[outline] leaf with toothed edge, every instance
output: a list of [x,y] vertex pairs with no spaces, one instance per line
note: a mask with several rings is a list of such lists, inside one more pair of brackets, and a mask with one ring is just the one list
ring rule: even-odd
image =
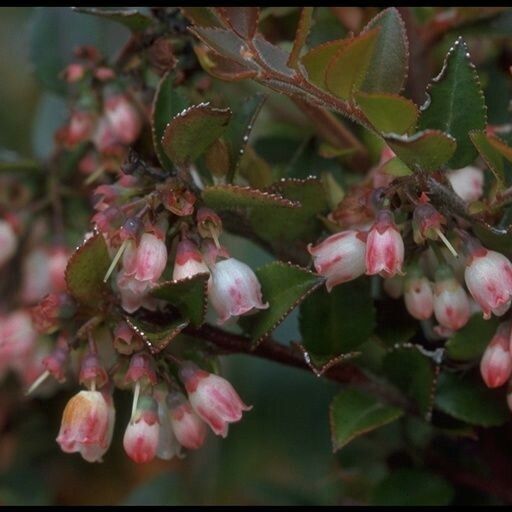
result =
[[361,87],[361,91],[372,92],[399,93],[403,88],[408,71],[408,60],[409,56],[407,35],[404,23],[397,9],[393,7],[383,10],[372,19],[361,32],[364,33],[375,28],[380,28],[366,76]]
[[296,208],[300,208],[301,204],[296,201],[292,201],[278,194],[265,191],[246,186],[232,185],[216,185],[204,188],[202,192],[202,197],[206,205],[211,208],[218,210],[230,210],[247,209],[263,207]]
[[255,121],[267,97],[261,94],[257,94],[249,98],[246,98],[233,107],[233,115],[227,128],[224,137],[228,147],[230,158],[230,166],[228,174],[226,176],[226,183],[232,183],[248,142],[249,137]]
[[362,352],[351,352],[339,355],[335,357],[325,356],[321,356],[310,354],[302,344],[298,343],[294,345],[301,351],[306,363],[316,376],[320,377],[331,368],[343,363],[348,360],[350,360],[360,356]]
[[189,322],[186,320],[178,319],[165,326],[158,326],[133,318],[126,316],[125,319],[129,326],[136,334],[140,336],[152,354],[157,354],[166,348],[173,339],[179,335],[184,328],[188,326]]
[[402,409],[380,403],[377,398],[363,393],[355,389],[347,389],[335,396],[330,405],[330,422],[333,451],[334,453],[356,438],[362,435],[394,421],[401,417],[405,413]]
[[426,171],[430,171],[437,170],[451,158],[455,151],[457,144],[454,138],[450,135],[437,130],[429,130],[422,131],[410,136],[401,136],[394,134],[383,134],[384,140],[395,153],[407,166],[418,167]]
[[102,234],[96,234],[79,247],[71,257],[66,267],[65,278],[69,293],[80,303],[91,308],[98,309],[103,305],[111,287],[106,283],[103,280],[111,262],[106,242]]
[[299,266],[279,261],[275,261],[260,268],[255,271],[262,288],[263,301],[269,303],[269,308],[259,311],[254,315],[248,316],[242,319],[242,324],[250,334],[254,345],[256,345],[268,336],[286,317],[294,309],[311,293],[324,282],[324,278]]
[[325,364],[330,360],[355,350],[369,339],[374,329],[376,322],[376,312],[370,293],[370,284],[368,279],[360,278],[359,279],[335,286],[330,293],[324,288],[318,289],[301,304],[299,316],[299,325],[304,347],[310,357],[319,364]]
[[163,76],[158,85],[154,98],[152,111],[151,122],[153,145],[158,158],[163,168],[169,170],[173,168],[172,162],[169,160],[162,147],[161,140],[166,127],[170,120],[190,105],[185,97],[183,88],[174,86],[175,72],[171,71]]
[[300,16],[294,40],[292,49],[288,58],[287,65],[291,68],[295,69],[298,67],[298,63],[302,49],[305,44],[309,34],[313,18],[314,7],[303,7],[301,10]]
[[203,323],[206,312],[207,302],[207,284],[209,277],[209,273],[201,273],[185,279],[174,281],[168,281],[160,284],[153,288],[150,293],[153,297],[167,301],[176,307],[185,318],[189,319],[192,324],[197,327]]
[[209,27],[216,27],[221,28],[222,26],[220,22],[210,8],[206,7],[180,7],[182,14],[191,22],[196,26]]
[[341,48],[347,45],[350,39],[340,39],[338,40],[330,41],[315,47],[302,56],[301,63],[307,73],[307,80],[322,88],[326,89],[325,80],[325,74],[330,61]]
[[125,26],[135,32],[142,31],[150,27],[150,26],[156,22],[150,17],[143,14],[136,9],[110,9],[86,7],[72,7],[73,11],[81,13],[100,17],[117,22]]
[[214,108],[207,103],[202,103],[187,108],[175,116],[165,128],[161,141],[162,147],[169,159],[178,167],[186,166],[197,158],[216,140],[224,133],[231,116],[231,110]]
[[228,28],[231,28],[234,32],[245,40],[253,38],[256,32],[259,18],[259,7],[215,7],[214,9],[220,18]]
[[457,142],[456,150],[447,165],[453,169],[461,168],[472,163],[478,153],[470,140],[469,131],[485,129],[487,114],[485,100],[476,70],[470,59],[467,46],[460,37],[447,54],[442,68],[438,76],[432,80],[427,89],[427,102],[421,108],[422,112],[419,121],[419,129],[438,129],[452,136]]

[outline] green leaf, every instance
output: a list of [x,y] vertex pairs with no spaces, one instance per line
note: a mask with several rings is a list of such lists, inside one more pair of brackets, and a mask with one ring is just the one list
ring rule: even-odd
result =
[[382,93],[373,94],[358,92],[355,96],[358,105],[371,123],[381,132],[388,133],[404,134],[415,127],[419,112],[415,104],[410,100],[394,94]]
[[430,411],[432,399],[431,395],[434,378],[434,373],[432,364],[427,357],[414,348],[401,348],[389,352],[384,359],[383,364],[383,370],[390,380],[393,383],[415,401],[422,415],[426,415]]
[[141,337],[152,354],[157,354],[164,350],[174,338],[178,336],[184,328],[188,326],[188,320],[178,319],[164,326],[156,326],[150,323],[133,318],[125,317],[126,321],[135,333]]
[[233,182],[237,170],[240,164],[240,161],[244,154],[252,127],[267,97],[261,94],[257,94],[249,98],[245,98],[232,108],[234,113],[224,135],[228,147],[230,158],[230,167],[226,179],[227,183]]
[[194,326],[200,326],[204,321],[207,303],[207,282],[209,278],[209,273],[201,273],[185,279],[174,281],[168,281],[160,284],[151,290],[151,295],[155,297],[166,301],[177,307],[183,316],[191,321]]
[[295,69],[297,66],[301,52],[306,42],[311,26],[313,18],[314,7],[302,7],[300,16],[292,48],[287,63],[288,66]]
[[321,88],[325,88],[325,77],[327,68],[331,60],[338,51],[347,45],[350,39],[339,39],[322,44],[310,50],[301,58],[301,62],[307,73],[308,80]]
[[501,252],[510,257],[512,256],[512,230],[510,225],[506,230],[498,231],[490,226],[486,227],[476,222],[472,222],[472,227],[475,234],[481,241],[486,248]]
[[398,93],[402,90],[408,71],[408,42],[404,23],[397,9],[393,7],[383,10],[369,22],[361,33],[365,33],[375,28],[380,28],[365,78],[360,89],[366,92],[377,92]]
[[338,394],[331,403],[330,410],[330,420],[333,451],[337,451],[346,445],[354,439],[364,434],[394,421],[403,415],[403,411],[399,408],[382,404],[375,398],[354,389],[348,389]]
[[202,103],[190,107],[176,115],[166,127],[161,141],[163,149],[171,161],[178,167],[182,167],[188,165],[198,157],[216,140],[224,133],[231,116],[231,109],[219,109],[211,107],[207,104]]
[[216,185],[205,188],[201,194],[206,206],[218,210],[231,210],[248,209],[262,207],[298,208],[302,205],[296,201],[292,201],[278,194],[253,188],[247,186],[231,185]]
[[469,321],[463,328],[459,330],[447,341],[445,346],[448,356],[454,360],[463,361],[471,361],[479,358],[482,354],[496,331],[499,322],[497,318],[493,317],[488,320],[484,320],[481,313],[476,313],[471,317]]
[[398,157],[394,157],[386,162],[381,168],[383,172],[391,175],[397,177],[410,175],[414,172]]
[[216,27],[221,28],[222,26],[220,22],[210,8],[206,7],[180,7],[183,14],[189,21],[196,25],[204,27]]
[[456,141],[452,136],[436,130],[426,130],[417,133],[411,136],[400,136],[388,135],[384,137],[385,141],[396,154],[405,164],[414,168],[417,167],[427,171],[436,170],[448,161],[456,150]]
[[439,409],[452,416],[473,425],[477,425],[485,427],[498,426],[509,420],[510,412],[507,407],[504,394],[490,389],[486,388],[479,375],[476,376],[476,380],[470,376],[460,376],[449,373],[441,373],[439,380],[435,404]]
[[77,12],[90,15],[106,18],[119,23],[125,26],[135,32],[145,30],[153,24],[153,18],[143,14],[136,9],[111,9],[82,7],[73,7],[72,9]]
[[80,248],[79,247],[71,257],[66,268],[65,277],[69,293],[79,302],[86,306],[96,309],[102,306],[110,290],[108,285],[103,280],[111,262],[108,252],[107,246],[102,234],[98,234],[88,239]]
[[498,189],[502,189],[504,185],[505,160],[512,163],[512,148],[495,135],[488,134],[483,130],[476,130],[469,133],[470,138],[479,153],[493,173],[498,185]]
[[170,120],[180,112],[187,108],[188,102],[184,95],[184,89],[179,87],[174,87],[175,73],[171,71],[164,75],[160,81],[156,92],[154,98],[152,114],[152,133],[154,149],[163,168],[170,170],[174,167],[165,153],[161,143],[162,138],[166,127]]
[[325,78],[325,83],[328,90],[337,96],[343,99],[349,99],[360,87],[366,76],[369,67],[379,31],[379,29],[375,29],[353,38],[347,45],[342,47],[334,56],[330,61],[327,68]]
[[408,468],[394,471],[382,481],[379,484],[376,488],[372,500],[372,504],[383,506],[438,506],[449,505],[452,501],[454,497],[454,491],[447,481],[435,474],[424,470]]
[[324,278],[298,266],[278,261],[275,261],[256,270],[256,274],[261,285],[262,289],[263,300],[269,303],[269,308],[261,311],[256,314],[246,318],[252,340],[256,345],[270,334],[287,316],[290,312],[300,304],[304,299],[324,282]]
[[316,291],[302,303],[300,310],[299,323],[304,346],[312,355],[334,357],[340,354],[352,351],[368,340],[375,327],[375,310],[370,293],[370,284],[368,279],[362,278],[354,281],[337,286],[329,293],[323,288]]
[[448,163],[449,167],[456,169],[461,168],[473,162],[477,154],[469,138],[469,131],[483,129],[486,124],[486,109],[484,97],[474,65],[470,61],[467,47],[463,39],[459,38],[447,55],[442,69],[439,75],[431,81],[427,90],[428,98],[426,103],[422,108],[422,114],[419,121],[419,129],[437,129],[452,135],[457,143],[456,150]]

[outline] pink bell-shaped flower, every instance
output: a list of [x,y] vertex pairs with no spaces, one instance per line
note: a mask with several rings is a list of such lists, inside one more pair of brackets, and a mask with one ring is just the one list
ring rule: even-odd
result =
[[[141,238],[136,250],[134,259],[130,263],[131,270],[126,269],[125,271],[128,276],[132,276],[139,281],[150,281],[154,283],[159,279],[165,268],[167,261],[167,249],[164,241],[153,234],[149,233],[144,233]],[[126,250],[125,253],[128,257],[130,251]]]
[[202,255],[195,243],[188,239],[184,239],[178,243],[172,277],[173,280],[179,280],[189,278],[199,273],[209,273],[209,270],[206,264],[204,263]]
[[389,210],[381,210],[378,214],[377,218],[375,222],[368,233],[366,244],[365,262],[367,275],[373,275],[378,274],[384,278],[388,278],[401,273],[404,257],[404,244],[401,236],[394,222],[393,215]]
[[447,177],[456,194],[460,196],[464,201],[471,202],[479,199],[483,195],[484,175],[482,170],[473,166],[469,166],[447,173]]
[[409,270],[405,279],[404,288],[404,300],[407,311],[415,318],[419,320],[426,320],[432,316],[434,308],[434,297],[431,283],[423,274],[419,268],[415,266]]
[[313,256],[315,269],[320,274],[327,278],[326,283],[327,290],[330,292],[334,286],[357,278],[365,272],[365,253],[366,245],[360,233],[353,230],[349,230],[332,235],[316,246],[308,245],[308,251]]
[[505,322],[500,324],[494,336],[485,351],[481,360],[480,369],[482,377],[486,385],[490,388],[500,387],[508,381],[512,373],[512,357],[510,351],[510,339],[511,327],[510,322]]
[[225,438],[228,433],[229,423],[238,422],[242,417],[243,411],[252,410],[252,406],[245,405],[231,384],[223,378],[199,369],[194,363],[185,363],[180,370],[180,376],[185,386],[191,406],[198,416],[208,424],[215,434]]
[[126,145],[132,144],[138,138],[141,128],[141,120],[138,112],[124,94],[119,94],[108,97],[105,102],[105,114],[106,118],[110,124],[112,131],[119,142]]
[[194,412],[190,403],[182,393],[174,391],[167,396],[167,402],[170,412],[170,419],[172,428],[175,435],[180,444],[186,448],[191,449],[197,449],[202,446],[206,436],[206,423]]
[[18,245],[18,240],[16,235],[10,223],[5,220],[0,220],[0,267],[4,265],[15,253]]

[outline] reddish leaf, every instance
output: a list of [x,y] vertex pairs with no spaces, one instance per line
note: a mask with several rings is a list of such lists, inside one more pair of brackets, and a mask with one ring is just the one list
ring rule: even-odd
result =
[[247,39],[252,39],[256,32],[258,24],[259,14],[259,8],[255,7],[217,7],[215,9],[224,23],[242,38]]

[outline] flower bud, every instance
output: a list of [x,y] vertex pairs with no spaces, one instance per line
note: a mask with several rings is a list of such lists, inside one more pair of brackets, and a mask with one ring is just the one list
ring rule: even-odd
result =
[[16,235],[10,223],[5,220],[0,220],[0,268],[15,254],[18,244],[18,240]]
[[129,355],[136,351],[141,350],[144,346],[141,338],[135,334],[126,321],[121,321],[116,326],[113,333],[113,344],[115,349],[120,353],[125,355]]
[[176,251],[176,256],[173,271],[172,280],[179,280],[189,278],[199,273],[209,273],[209,269],[204,262],[202,255],[195,243],[188,239],[184,239],[179,242]]
[[510,322],[505,322],[500,324],[494,336],[485,351],[481,360],[480,369],[482,377],[486,385],[490,388],[494,388],[499,387],[506,383],[512,374],[512,357],[510,351]]
[[125,378],[126,382],[140,382],[143,387],[150,384],[154,386],[157,382],[157,376],[154,367],[153,359],[146,352],[142,352],[133,355],[131,358],[129,367]]
[[111,397],[98,391],[81,391],[71,398],[64,409],[61,425],[57,440],[62,450],[67,453],[80,452],[83,458],[89,462],[101,461],[103,455],[107,451],[112,439],[115,416],[115,410]]
[[57,140],[59,140],[68,147],[73,147],[88,140],[92,135],[96,121],[95,116],[92,112],[81,110],[77,110],[72,113],[68,124],[59,130],[56,135]]
[[441,228],[441,225],[446,222],[445,218],[429,203],[425,203],[417,206],[414,211],[413,216],[413,236],[416,244],[421,245],[428,239],[435,240],[438,238],[438,232]]
[[495,251],[485,249],[473,238],[469,245],[470,254],[465,271],[465,279],[468,289],[475,300],[482,308],[484,318],[489,319],[492,313],[497,316],[501,316],[509,309],[512,298],[512,264],[504,255]]
[[184,187],[179,187],[177,184],[172,186],[168,186],[161,191],[162,202],[164,207],[176,215],[181,216],[187,216],[192,214],[194,210],[194,205],[196,201],[196,197],[191,191]]
[[66,343],[61,343],[57,345],[51,353],[43,359],[42,363],[44,367],[57,381],[61,383],[65,381],[66,371],[66,366],[68,359],[69,353],[69,349]]
[[313,257],[316,271],[327,278],[326,285],[328,291],[330,292],[334,286],[354,279],[365,273],[365,254],[366,246],[360,235],[357,231],[350,230],[334,234],[316,246],[308,245],[308,251]]
[[484,175],[482,170],[473,166],[469,166],[447,173],[447,177],[456,194],[460,196],[464,201],[471,202],[478,200],[483,195]]
[[223,437],[227,436],[229,424],[240,420],[244,411],[249,411],[253,407],[245,405],[230,383],[221,377],[201,370],[193,363],[185,363],[180,369],[180,377],[185,386],[191,406],[198,416],[208,424],[215,434]]
[[270,304],[262,302],[262,297],[261,286],[256,276],[250,267],[244,263],[234,258],[230,258],[217,262],[212,268],[211,275],[208,285],[208,297],[211,304],[219,316],[218,324],[221,324],[227,321],[231,316],[238,316],[250,312],[254,309],[267,309]]
[[194,412],[190,403],[182,393],[175,391],[169,394],[167,398],[167,402],[170,412],[170,419],[172,428],[175,435],[180,444],[186,448],[191,449],[198,449],[204,442],[206,435],[206,425],[200,417]]
[[160,425],[157,412],[158,408],[156,400],[152,397],[148,396],[143,396],[139,398],[136,412],[126,429],[123,440],[123,446],[128,456],[137,463],[145,463],[151,461],[156,455],[159,438]]
[[132,144],[138,137],[142,127],[141,120],[138,112],[132,104],[124,94],[119,94],[107,98],[105,102],[105,115],[117,140],[123,144],[128,145]]
[[454,277],[452,271],[447,265],[442,265],[436,272],[436,279],[434,291],[434,311],[435,317],[441,326],[453,330],[457,330],[464,326],[468,321],[470,316],[470,306],[468,297],[465,291]]
[[365,262],[367,275],[373,275],[378,274],[386,278],[391,277],[398,273],[401,273],[404,256],[404,244],[401,236],[394,222],[392,213],[388,210],[381,210],[378,215],[376,220],[368,234],[366,245]]
[[216,242],[217,246],[218,238],[222,231],[222,222],[220,218],[214,211],[209,208],[201,207],[197,213],[197,228],[200,235],[204,238],[213,238]]
[[89,388],[94,387],[101,388],[107,383],[108,379],[107,373],[101,364],[97,354],[89,351],[82,360],[79,377],[79,382],[85,385]]
[[419,320],[425,320],[431,317],[434,309],[434,298],[431,283],[422,273],[419,267],[414,267],[409,270],[405,279],[404,288],[404,300],[407,311],[415,318]]

